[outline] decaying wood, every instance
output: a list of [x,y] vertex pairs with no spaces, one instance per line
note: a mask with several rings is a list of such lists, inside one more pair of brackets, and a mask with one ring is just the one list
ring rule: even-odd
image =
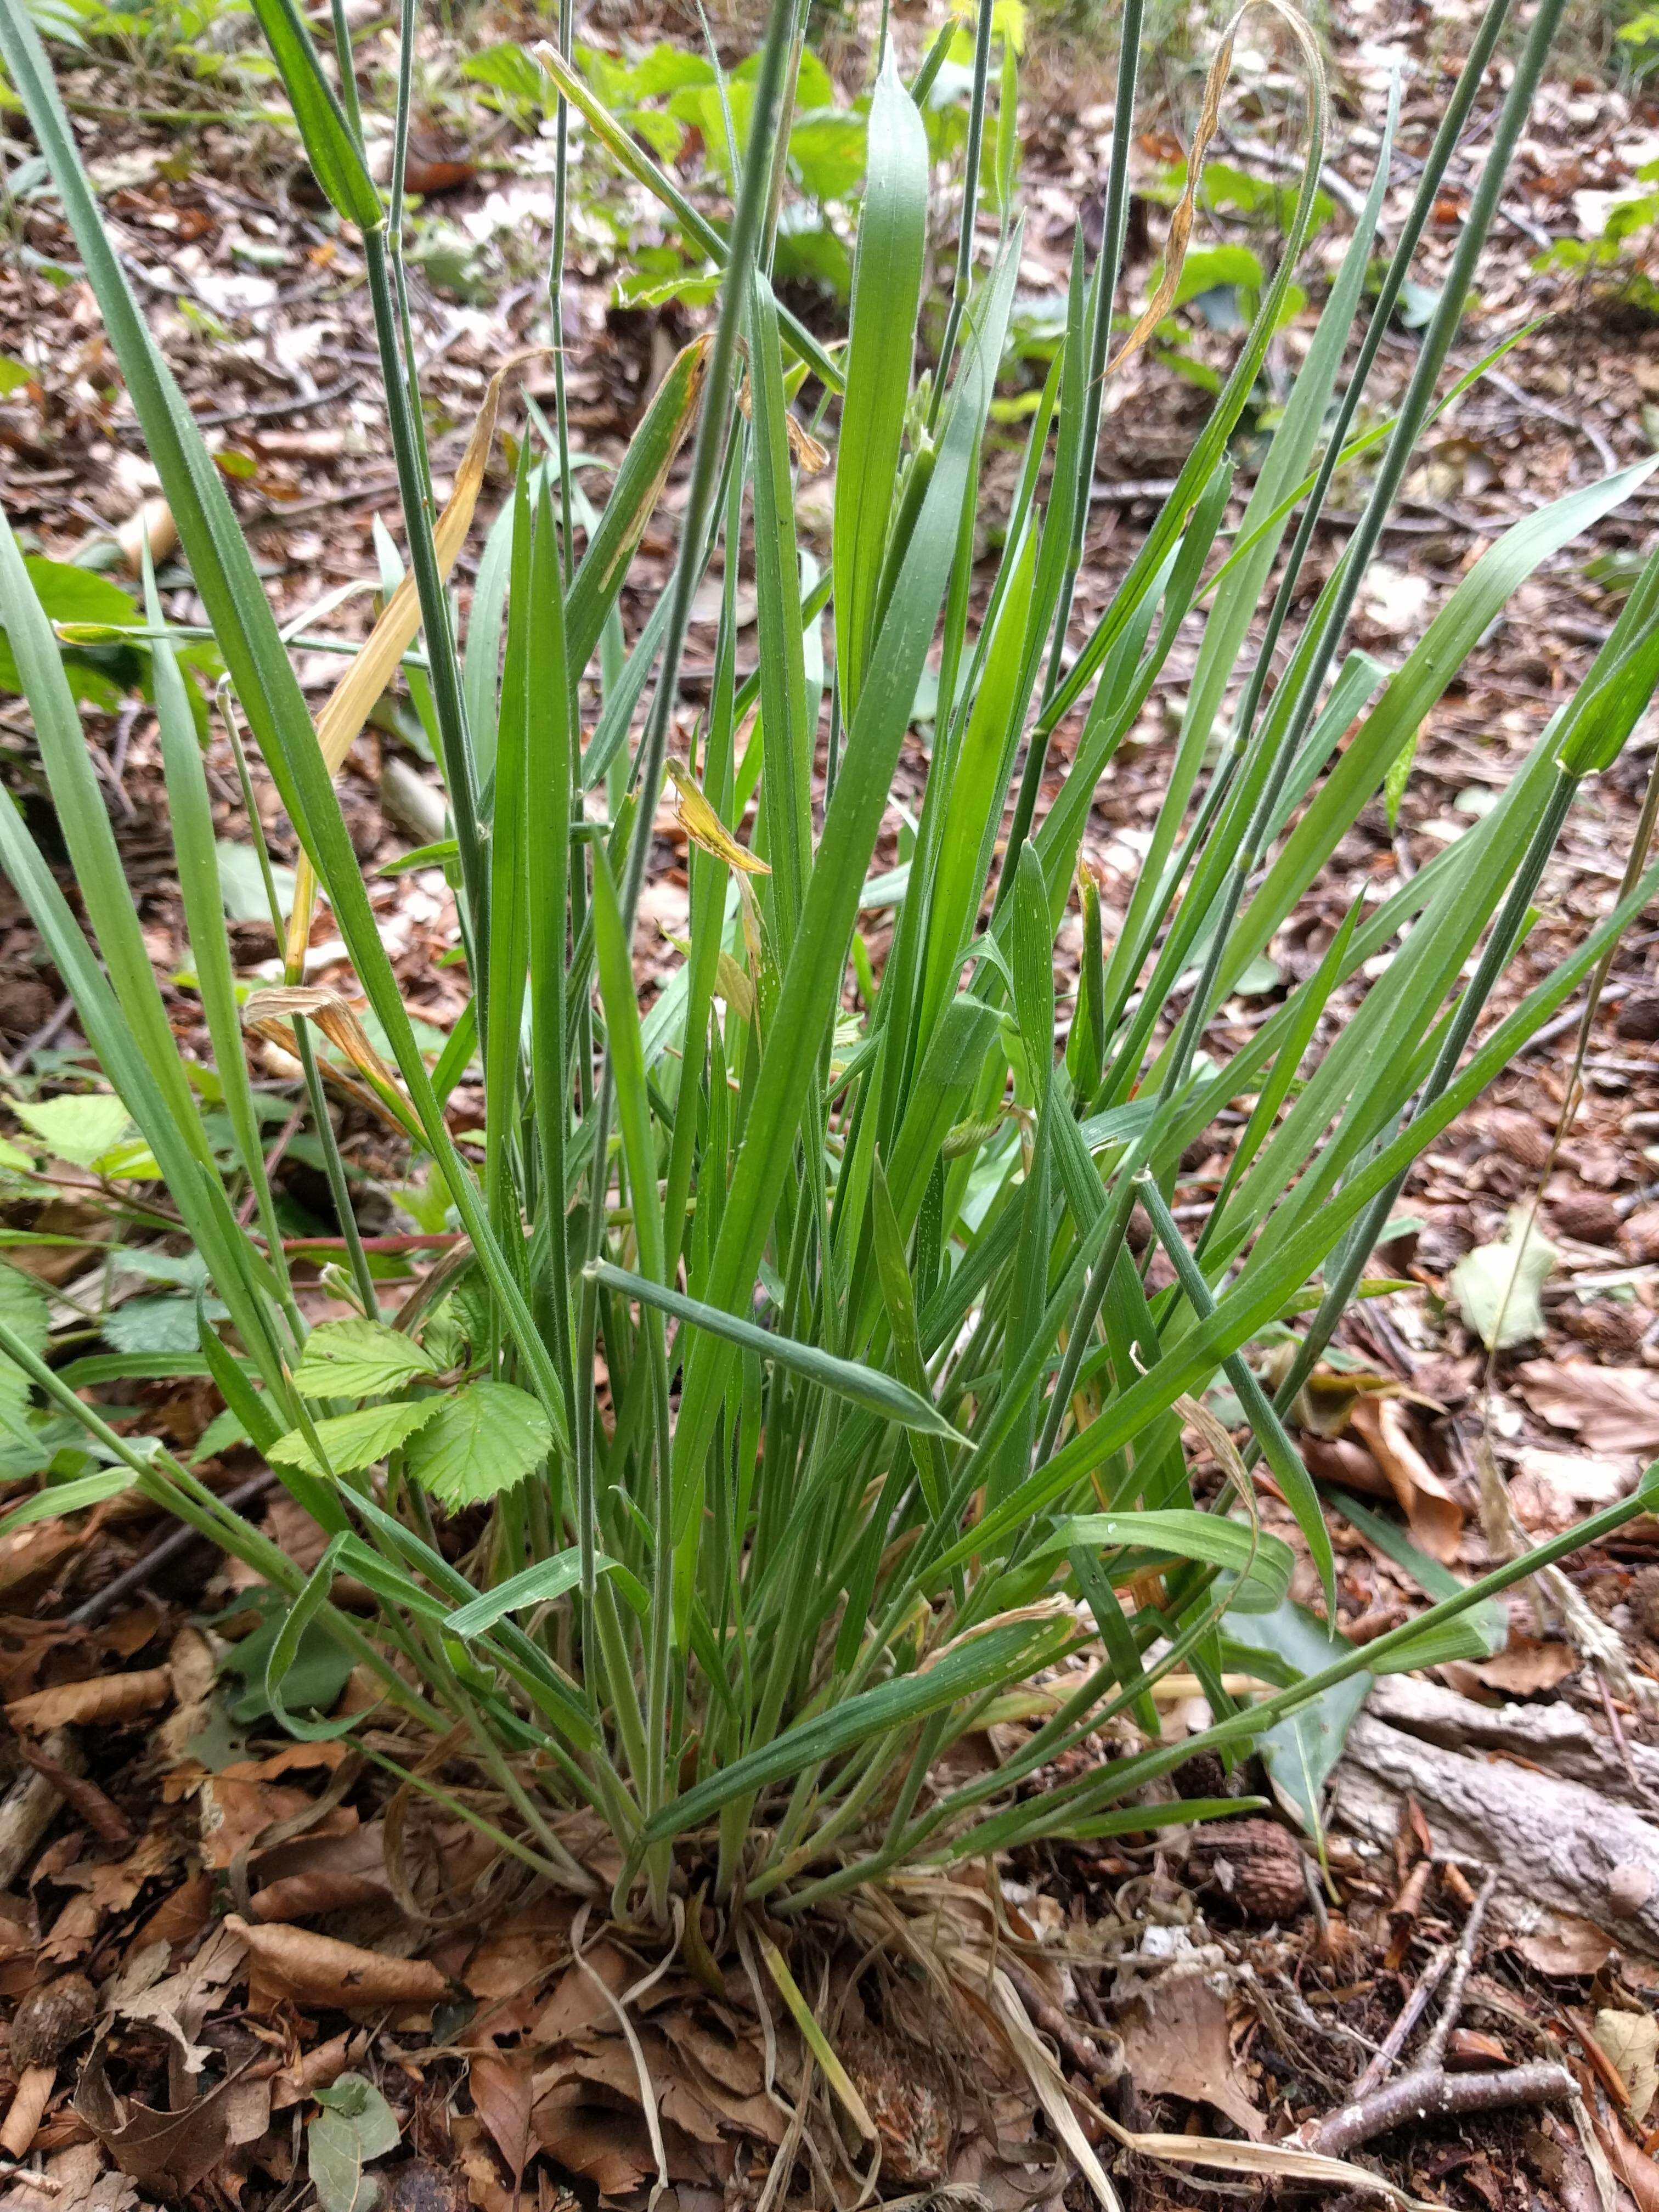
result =
[[[0,1889],[9,1890],[64,1802],[57,1784],[47,1775],[31,1768],[20,1774],[0,1804]],[[64,1728],[46,1735],[40,1748],[59,1766],[72,1774],[80,1772],[84,1762],[72,1732]]]
[[1407,2075],[1376,2093],[1364,2102],[1347,2105],[1331,2116],[1317,2133],[1310,2148],[1325,2155],[1341,2157],[1395,2126],[1419,2127],[1431,2119],[1475,2112],[1570,2101],[1576,2090],[1571,2075],[1561,2065],[1540,2062],[1491,2071],[1455,2073],[1437,2066]]
[[[1470,1755],[1406,1733],[1366,1711],[1355,1722],[1336,1778],[1334,1811],[1341,1824],[1383,1847],[1393,1846],[1403,1798],[1409,1793],[1426,1819],[1436,1853],[1496,1870],[1506,1923],[1522,1933],[1541,1907],[1595,1923],[1622,1946],[1659,1958],[1659,1827],[1596,1789],[1492,1756]],[[1632,1869],[1646,1869],[1652,1881],[1632,1907]]]
[[1401,1674],[1379,1679],[1368,1698],[1366,1711],[1372,1718],[1449,1749],[1506,1753],[1547,1770],[1554,1776],[1592,1788],[1603,1796],[1651,1813],[1659,1804],[1659,1749],[1629,1738],[1625,1755],[1583,1711],[1561,1702],[1486,1706],[1424,1678]]

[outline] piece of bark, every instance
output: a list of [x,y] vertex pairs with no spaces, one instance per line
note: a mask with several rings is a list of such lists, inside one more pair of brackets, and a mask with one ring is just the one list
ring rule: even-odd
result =
[[[1466,1755],[1406,1734],[1366,1711],[1354,1723],[1335,1780],[1334,1808],[1338,1820],[1384,1848],[1393,1846],[1402,1801],[1408,1794],[1426,1818],[1436,1853],[1497,1871],[1505,1923],[1515,1933],[1525,1933],[1540,1907],[1592,1922],[1608,1931],[1620,1946],[1659,1958],[1659,1828],[1592,1788],[1494,1759]],[[1628,1902],[1632,1867],[1647,1868],[1656,1876],[1653,1888],[1635,1911],[1615,1911],[1613,1898]]]
[[1596,1729],[1585,1713],[1565,1704],[1483,1705],[1426,1679],[1402,1674],[1379,1678],[1366,1703],[1370,1717],[1445,1748],[1510,1754],[1615,1800],[1649,1812],[1637,1785],[1647,1789],[1659,1802],[1659,1749],[1632,1740],[1628,1742],[1629,1765],[1608,1736]]
[[[64,1800],[53,1782],[45,1774],[31,1769],[19,1775],[0,1804],[0,1890],[10,1890],[50,1826],[63,1807]],[[40,1748],[73,1775],[83,1769],[84,1759],[72,1732],[64,1728],[46,1735]]]

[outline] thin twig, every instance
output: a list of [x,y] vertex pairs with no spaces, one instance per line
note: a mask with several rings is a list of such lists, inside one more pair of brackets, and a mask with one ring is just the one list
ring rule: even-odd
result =
[[1448,2042],[1462,2010],[1464,1993],[1473,1966],[1479,1933],[1498,1881],[1495,1870],[1488,1875],[1468,1911],[1452,1964],[1443,2008],[1425,2047],[1420,2073],[1442,2067]]
[[1435,1953],[1384,2039],[1353,2086],[1350,2101],[1362,2100],[1387,2080],[1407,2040],[1420,2021],[1450,1965],[1453,1953],[1449,1944]]
[[[181,1524],[173,1528],[137,1560],[72,1610],[67,1616],[67,1626],[82,1628],[100,1622],[126,1597],[143,1589],[154,1576],[200,1539],[200,1532],[191,1525]],[[276,1477],[267,1469],[222,1496],[221,1504],[238,1510],[275,1486]]]

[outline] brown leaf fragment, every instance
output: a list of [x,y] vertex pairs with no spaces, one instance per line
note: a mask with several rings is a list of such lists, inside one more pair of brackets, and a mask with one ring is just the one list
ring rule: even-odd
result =
[[36,1733],[78,1723],[113,1725],[141,1716],[164,1704],[173,1692],[171,1668],[162,1668],[90,1678],[83,1681],[57,1686],[12,1701],[5,1710],[14,1727]]
[[537,2139],[549,2157],[569,2173],[592,2180],[603,2199],[627,2196],[655,2175],[655,2160],[644,2122],[637,2114],[607,2112],[586,2103],[583,2085],[574,2081],[558,2087],[538,2101],[533,2115]]
[[55,2086],[58,2069],[56,2061],[26,2067],[21,2076],[15,2096],[0,2126],[0,2148],[14,2159],[20,2159],[28,2153]]
[[1406,1408],[1398,1399],[1363,1393],[1355,1401],[1350,1420],[1382,1468],[1407,1519],[1413,1540],[1443,1565],[1455,1559],[1462,1532],[1463,1511],[1414,1443]]
[[107,2166],[102,2147],[94,2141],[82,2139],[46,2158],[42,2172],[17,2172],[12,2186],[0,2200],[0,2212],[64,2212],[67,2206],[76,2212],[139,2212],[139,2201],[130,2178]]
[[1580,1656],[1569,1645],[1555,1640],[1539,1641],[1513,1632],[1505,1650],[1483,1662],[1459,1662],[1459,1670],[1485,1686],[1511,1697],[1529,1696],[1551,1689],[1578,1668]]
[[506,2054],[494,2050],[472,2054],[469,2062],[469,2085],[475,2110],[482,2119],[509,2171],[516,2189],[531,2152],[533,2096],[532,2069],[526,2054]]
[[1518,1370],[1522,1393],[1531,1409],[1553,1425],[1577,1432],[1590,1451],[1648,1455],[1659,1447],[1659,1374],[1649,1370],[1602,1367],[1579,1361],[1535,1360],[1526,1364]]
[[107,2077],[107,2043],[101,2040],[93,2050],[76,2096],[75,2109],[98,2137],[118,2166],[143,2188],[167,2198],[185,2197],[225,2161],[231,2150],[258,2140],[270,2124],[270,2088],[269,2079],[252,2077],[255,2059],[177,2111],[160,2112],[117,2094]]
[[135,1948],[162,1942],[175,1947],[193,1939],[205,1929],[210,1921],[214,1887],[212,1876],[202,1869],[185,1881],[159,1904],[131,1938]]
[[259,1970],[259,1978],[267,1990],[297,2001],[348,2011],[370,2009],[389,2005],[429,2005],[441,2001],[452,1990],[447,1978],[428,1960],[387,1957],[314,1932],[293,1927],[253,1923],[231,1914],[223,1924],[242,1937]]
[[1196,1971],[1177,1969],[1161,1975],[1117,2019],[1127,2072],[1142,2095],[1173,2095],[1191,2102],[1206,2102],[1255,2139],[1263,2134],[1263,2119],[1246,2090],[1229,2043],[1225,2002]]
[[19,1748],[27,1762],[50,1782],[68,1806],[103,1842],[125,1846],[132,1841],[133,1831],[125,1816],[98,1785],[87,1778],[75,1774],[61,1762],[20,1738]]

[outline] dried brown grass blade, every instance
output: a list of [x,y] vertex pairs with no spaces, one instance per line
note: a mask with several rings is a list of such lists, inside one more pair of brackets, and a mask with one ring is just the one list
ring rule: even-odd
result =
[[[422,625],[418,596],[413,573],[407,571],[317,719],[318,742],[331,775],[336,774]],[[512,356],[492,377],[456,474],[451,495],[433,529],[440,575],[447,579],[470,532],[494,439],[501,395],[507,376],[545,349],[532,349]],[[315,875],[303,853],[298,865],[285,953],[290,973],[301,972],[317,891]]]
[[[1163,276],[1155,293],[1107,369],[1113,374],[1147,341],[1174,303],[1192,235],[1205,157],[1218,126],[1220,105],[1232,67],[1237,31],[1251,0],[1248,0],[1225,27],[1206,81],[1202,106],[1188,158],[1186,185],[1172,215],[1164,248]],[[1282,0],[1265,0],[1292,30],[1311,71],[1322,74],[1322,64],[1306,22]]]

